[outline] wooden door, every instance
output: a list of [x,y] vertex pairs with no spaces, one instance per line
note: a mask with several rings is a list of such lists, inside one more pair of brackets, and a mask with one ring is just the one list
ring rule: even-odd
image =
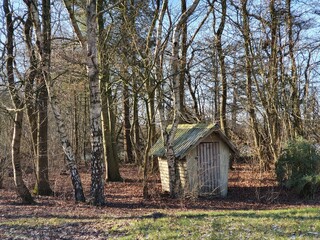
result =
[[214,194],[215,192],[219,192],[220,167],[219,160],[220,155],[219,148],[219,142],[203,142],[205,143],[200,143],[197,149],[198,161],[197,166],[198,164],[198,172],[199,194]]

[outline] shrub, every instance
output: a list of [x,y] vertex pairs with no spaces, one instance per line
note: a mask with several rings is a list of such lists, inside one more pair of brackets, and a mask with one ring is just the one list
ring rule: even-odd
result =
[[304,139],[300,138],[288,142],[287,146],[283,150],[281,155],[277,162],[276,167],[276,173],[278,182],[283,186],[294,190],[303,197],[309,197],[313,198],[315,194],[320,188],[320,154],[316,146]]

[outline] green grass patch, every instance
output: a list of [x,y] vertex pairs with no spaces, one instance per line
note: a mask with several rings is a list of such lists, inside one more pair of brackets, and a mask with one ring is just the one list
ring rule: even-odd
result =
[[57,216],[39,217],[31,216],[24,218],[15,218],[0,222],[0,238],[6,239],[9,237],[18,237],[17,239],[28,237],[34,237],[46,239],[67,238],[82,239],[82,237],[88,237],[85,239],[93,239],[97,237],[108,239],[217,239],[320,239],[320,208],[300,208],[302,209],[247,211],[200,211],[170,212],[163,211],[162,214],[153,214],[136,217],[113,217],[105,215],[100,215],[95,218],[89,217],[74,218],[71,216]]
[[320,239],[320,210],[315,208],[303,208],[303,209],[256,211],[232,211],[186,212],[166,215],[160,219],[145,218],[137,219],[125,229],[126,233],[121,239],[291,239]]

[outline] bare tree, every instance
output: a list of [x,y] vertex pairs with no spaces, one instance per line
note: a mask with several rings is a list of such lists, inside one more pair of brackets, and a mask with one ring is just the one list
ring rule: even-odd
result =
[[[67,160],[67,164],[70,171],[71,178],[75,193],[75,201],[85,201],[82,185],[79,173],[76,165],[75,156],[72,149],[66,130],[64,121],[62,117],[61,112],[57,98],[53,87],[53,83],[50,77],[50,61],[51,47],[49,39],[51,39],[50,23],[50,18],[47,16],[50,15],[50,1],[43,1],[43,15],[46,21],[43,21],[43,29],[41,28],[38,10],[33,2],[25,1],[28,7],[32,17],[37,39],[38,56],[38,60],[41,64],[41,68],[37,70],[39,72],[44,85],[46,88],[46,96],[49,97],[49,101],[55,117],[57,128],[62,146]],[[30,41],[26,41],[29,51],[30,59],[34,59],[33,53],[32,46]],[[45,170],[45,175],[41,177],[47,180],[48,176]],[[48,165],[42,165],[39,170],[44,167],[48,168]],[[30,35],[26,35],[26,40],[30,39]],[[39,187],[38,185],[39,195],[40,193]],[[33,63],[31,61],[31,66]]]
[[291,94],[292,110],[293,124],[294,132],[295,136],[303,136],[303,128],[300,108],[299,89],[298,79],[298,75],[295,55],[294,54],[295,42],[293,34],[293,25],[294,17],[292,16],[291,7],[291,0],[286,0],[286,16],[287,32],[289,44],[289,53],[291,64],[291,82],[290,80],[291,86]]
[[[108,46],[108,41],[111,34],[110,34],[112,27],[106,24],[105,16],[102,14],[98,14],[98,46],[99,64],[101,71],[99,72],[100,76],[100,89],[101,93],[102,115],[103,138],[104,154],[104,159],[106,171],[106,180],[111,181],[122,181],[119,169],[119,165],[118,148],[116,140],[116,118],[115,111],[116,105],[114,102],[113,92],[112,87],[112,83],[110,79],[110,60],[109,55],[111,55],[111,50]],[[97,7],[98,12],[102,12],[106,6],[103,0],[99,0]]]
[[225,62],[225,58],[222,46],[222,37],[225,26],[225,23],[227,15],[227,4],[226,0],[222,0],[221,3],[221,18],[219,26],[217,30],[217,32],[214,28],[215,34],[215,46],[217,50],[218,58],[220,67],[221,83],[221,88],[222,86],[221,93],[222,91],[221,97],[221,101],[219,113],[220,120],[220,124],[221,128],[226,134],[228,136],[227,118],[226,114],[227,100],[227,92],[228,94],[227,87],[228,87],[227,83],[227,79]]
[[103,164],[103,155],[101,115],[101,101],[100,96],[99,73],[99,68],[97,54],[97,15],[96,0],[87,0],[87,10],[86,14],[87,20],[87,67],[89,84],[90,94],[90,117],[92,149],[91,156],[91,200],[90,200],[93,205],[104,205],[105,203],[104,193]]
[[[187,21],[190,16],[195,10],[200,0],[194,0],[192,4],[179,18],[174,28],[172,36],[172,47],[170,68],[172,80],[174,102],[173,113],[173,121],[170,129],[167,132],[167,125],[162,120],[162,136],[164,140],[164,144],[166,152],[166,157],[168,162],[169,176],[170,196],[174,198],[181,196],[181,182],[177,165],[177,163],[173,146],[173,142],[181,117],[181,105],[180,92],[179,65],[179,59],[180,41],[181,31],[183,26]],[[161,113],[159,114],[163,116],[165,114]]]
[[13,133],[12,140],[11,153],[13,169],[15,186],[16,186],[16,190],[23,203],[30,204],[35,203],[29,191],[24,182],[22,177],[21,160],[20,150],[22,129],[23,117],[23,110],[24,104],[22,100],[19,95],[19,91],[14,78],[14,68],[13,64],[14,60],[14,23],[12,17],[12,13],[10,9],[8,0],[3,0],[3,7],[6,19],[6,30],[7,36],[6,49],[7,55],[6,68],[9,87],[9,91],[11,96],[12,102],[15,108],[15,115]]
[[37,141],[38,145],[37,150],[38,150],[36,166],[37,180],[34,192],[40,195],[52,195],[53,191],[50,187],[48,165],[48,94],[46,86],[46,81],[50,76],[50,66],[51,44],[51,28],[50,1],[44,0],[42,2],[42,22],[40,20],[37,1],[32,2],[25,0],[31,15],[35,31],[37,51],[39,61],[38,68],[40,74],[38,76],[38,86],[39,90],[38,99],[38,139]]

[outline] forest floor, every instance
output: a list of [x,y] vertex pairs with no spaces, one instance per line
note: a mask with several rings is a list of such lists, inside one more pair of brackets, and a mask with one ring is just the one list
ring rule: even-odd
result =
[[[125,165],[121,167],[121,174],[123,178],[123,182],[107,182],[105,188],[106,202],[106,206],[100,207],[94,207],[84,203],[75,203],[73,199],[73,190],[69,176],[57,173],[51,176],[52,186],[56,196],[48,197],[35,197],[37,204],[29,206],[21,205],[17,196],[13,189],[12,179],[5,179],[5,189],[0,189],[0,239],[36,239],[38,237],[22,238],[17,237],[11,238],[5,238],[9,235],[1,235],[2,230],[7,233],[10,232],[15,236],[29,236],[21,234],[24,231],[30,233],[35,230],[31,227],[23,228],[20,222],[11,226],[7,224],[1,224],[12,220],[38,218],[39,219],[55,219],[62,216],[65,219],[83,219],[120,218],[124,218],[139,217],[165,211],[166,212],[226,210],[264,210],[309,207],[320,207],[320,193],[314,200],[304,200],[300,198],[293,193],[285,190],[278,187],[273,172],[260,172],[256,170],[249,164],[235,164],[233,169],[229,174],[229,183],[228,196],[224,198],[213,198],[209,199],[203,198],[197,199],[192,197],[183,200],[171,199],[166,195],[161,193],[160,179],[157,174],[150,176],[149,185],[150,199],[143,199],[142,190],[142,171],[137,167],[130,165]],[[64,230],[56,229],[51,231],[66,231],[69,235],[63,239],[82,239],[95,239],[94,236],[100,232],[88,224],[76,230],[74,234],[75,228],[69,224]],[[81,176],[87,197],[90,189],[90,171],[83,168],[81,169]],[[24,176],[29,188],[33,182],[32,174]],[[54,239],[47,235],[42,235],[38,239]],[[89,238],[81,238],[84,231]],[[50,229],[44,229],[44,232],[50,232]],[[45,224],[39,224],[45,227]]]

